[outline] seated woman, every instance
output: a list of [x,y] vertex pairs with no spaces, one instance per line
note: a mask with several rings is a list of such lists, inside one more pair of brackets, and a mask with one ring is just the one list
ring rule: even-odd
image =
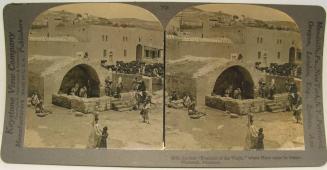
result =
[[79,92],[79,97],[86,98],[87,98],[87,90],[86,86],[85,86],[81,88]]
[[35,92],[34,92],[31,97],[31,102],[32,106],[37,106],[35,105],[39,104],[40,100],[38,94]]

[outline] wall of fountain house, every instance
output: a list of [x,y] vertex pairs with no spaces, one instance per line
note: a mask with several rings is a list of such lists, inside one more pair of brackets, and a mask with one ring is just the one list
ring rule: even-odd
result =
[[[222,110],[227,110],[233,113],[241,114],[245,114],[250,112],[255,113],[266,111],[266,102],[269,100],[258,97],[258,82],[260,78],[264,78],[265,82],[271,82],[272,79],[274,79],[276,87],[276,94],[273,101],[282,108],[286,108],[288,101],[288,95],[286,87],[286,82],[290,80],[294,81],[298,89],[298,93],[302,93],[302,80],[297,78],[291,78],[283,76],[270,75],[266,75],[259,71],[249,67],[241,63],[235,63],[236,66],[241,66],[247,69],[251,74],[254,85],[254,99],[244,99],[240,100],[236,99],[228,98],[218,95],[211,95],[214,89],[214,85],[220,73],[223,71],[224,67],[219,68],[199,77],[194,77],[186,76],[175,74],[170,74],[166,75],[166,89],[169,95],[172,91],[176,91],[179,97],[182,98],[186,94],[192,95],[194,98],[197,106],[203,106],[205,105]],[[227,63],[225,69],[230,67]]]
[[[53,104],[70,109],[73,109],[80,112],[84,113],[88,113],[96,111],[104,111],[108,110],[113,109],[112,102],[113,98],[105,95],[103,85],[102,85],[100,93],[100,97],[83,98],[75,96],[73,96],[65,94],[58,94],[56,93],[52,94],[52,104]],[[120,102],[125,105],[127,106],[131,106],[135,104],[133,93],[129,93],[133,90],[133,81],[137,76],[140,80],[140,78],[144,81],[147,88],[147,92],[150,93],[152,92],[152,84],[153,86],[152,78],[148,77],[135,75],[131,74],[113,73],[112,78],[115,83],[116,81],[117,83],[118,77],[122,77],[123,83],[123,90],[121,94],[121,97]]]
[[[28,95],[31,96],[33,92],[38,92],[45,105],[48,105],[52,103],[61,106],[69,108],[74,108],[79,105],[76,103],[81,103],[85,102],[84,112],[87,104],[88,109],[94,109],[95,105],[101,106],[102,110],[109,107],[103,105],[110,103],[109,98],[105,97],[104,84],[106,77],[110,75],[110,72],[104,68],[100,66],[100,64],[94,61],[81,58],[66,56],[46,56],[36,55],[29,58],[28,83]],[[68,96],[68,91],[59,91],[64,81],[64,77],[70,73],[72,69],[80,68],[81,66],[86,73],[86,79],[93,79],[98,83],[99,92],[98,97],[93,97],[85,99],[78,97]],[[154,86],[158,84],[157,80],[150,77],[128,74],[117,73],[113,72],[112,75],[113,82],[117,82],[118,77],[122,77],[124,87],[123,96],[129,96],[129,92],[133,90],[132,81],[137,77],[142,79],[145,83],[148,92],[151,93]],[[75,72],[76,76],[70,74],[70,77],[74,77],[76,80],[65,82],[66,87],[69,86],[73,87],[75,82],[85,79],[85,76],[80,78],[77,76],[83,75],[79,72]],[[69,100],[74,100],[76,104],[67,104],[68,101],[73,102]],[[71,83],[68,86],[66,83]]]
[[[163,62],[163,31],[158,30],[146,29],[135,27],[126,27],[128,28],[96,25],[71,25],[69,26],[55,27],[54,30],[46,28],[38,29],[31,29],[29,40],[29,55],[37,54],[40,55],[63,56],[83,56],[86,52],[90,59],[99,60],[106,60],[111,63],[115,63],[117,61],[136,61],[137,45],[142,45],[142,60],[148,62]],[[152,58],[152,54],[156,56]]]
[[[268,66],[272,63],[284,64],[289,62],[291,48],[294,48],[294,59],[293,63],[298,64],[302,63],[301,57],[302,47],[302,42],[300,32],[251,27],[237,26],[226,27],[222,26],[220,27],[198,29],[184,29],[179,32],[179,38],[175,38],[167,37],[167,55],[169,59],[178,58],[182,56],[187,55],[210,57],[224,56],[228,58],[241,53],[244,61],[252,63],[257,62],[261,62],[263,66]],[[206,39],[216,39],[221,41],[217,43],[206,41]],[[197,40],[191,41],[191,37],[197,37]]]

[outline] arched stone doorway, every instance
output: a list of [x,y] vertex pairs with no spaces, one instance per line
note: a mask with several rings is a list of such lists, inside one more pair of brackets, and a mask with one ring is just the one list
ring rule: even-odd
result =
[[143,48],[141,44],[138,44],[136,47],[136,60],[137,62],[141,62],[143,54]]
[[213,90],[213,94],[224,96],[225,90],[231,86],[233,90],[237,88],[240,88],[242,93],[241,94],[243,99],[249,99],[254,98],[254,83],[250,73],[244,67],[238,66],[231,66],[223,71],[218,77],[215,83]]
[[290,63],[294,64],[295,62],[295,56],[296,54],[294,46],[293,48],[292,46],[289,50],[289,63]]
[[87,88],[87,91],[88,97],[99,97],[100,95],[100,81],[97,72],[90,66],[86,64],[80,64],[75,66],[66,73],[61,83],[60,90],[59,88],[59,93],[63,93],[68,94],[73,86],[77,83],[78,83],[80,88],[84,86],[88,87]]

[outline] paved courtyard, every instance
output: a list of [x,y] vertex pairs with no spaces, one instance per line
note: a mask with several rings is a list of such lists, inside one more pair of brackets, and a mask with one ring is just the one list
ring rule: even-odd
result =
[[[205,112],[207,115],[198,119],[193,119],[189,118],[186,109],[180,109],[166,108],[166,149],[188,149],[193,150],[197,149],[210,150],[243,150],[247,128],[247,116],[243,116],[238,118],[231,118],[223,111],[207,107],[203,107],[198,110]],[[296,124],[291,112],[286,112],[274,113],[267,112],[263,113],[258,113],[254,115],[254,123],[257,128],[263,127],[265,137],[264,141],[265,149],[273,150],[278,149],[297,149],[304,150],[304,145],[303,128],[302,124]]]

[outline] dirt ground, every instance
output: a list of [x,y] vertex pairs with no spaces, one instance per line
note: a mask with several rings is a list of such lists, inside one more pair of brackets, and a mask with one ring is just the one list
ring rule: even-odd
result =
[[[25,137],[24,140],[25,147],[67,148],[86,148],[89,136],[92,128],[91,123],[94,115],[80,113],[64,108],[53,105],[46,107],[53,112],[45,117],[40,117],[36,116],[32,107],[27,108]],[[150,114],[150,124],[143,123],[139,113],[139,111],[128,111],[124,112],[112,111],[108,111],[100,112],[99,117],[99,123],[101,127],[107,126],[109,135],[108,144],[108,148],[131,149],[162,149],[163,145],[162,138],[163,140],[163,120],[162,99],[162,97],[156,99],[155,103],[152,107]],[[76,116],[77,113],[83,116]]]
[[[178,109],[166,108],[166,130],[165,128],[166,149],[209,150],[242,150],[244,146],[247,129],[247,116],[242,116],[238,118],[231,118],[223,111],[207,107],[203,107],[198,110],[205,112],[207,115],[198,119],[190,119],[186,109]],[[59,148],[86,148],[91,129],[91,124],[93,116],[90,114],[84,114],[60,107],[52,105],[48,107],[53,113],[43,117],[36,116],[32,107],[27,107],[26,120],[26,124],[24,143],[26,147]],[[150,124],[143,123],[138,111],[128,111],[124,112],[110,111],[100,112],[100,127],[108,126],[109,135],[108,144],[108,148],[119,149],[163,149],[163,121],[162,96],[155,98],[150,115]],[[263,127],[265,136],[264,143],[266,150],[304,150],[303,124],[296,124],[291,112],[272,113],[266,112],[254,114],[254,123],[257,128]]]
[[[247,116],[243,116],[238,118],[231,118],[223,111],[207,107],[200,108],[199,110],[205,112],[207,115],[198,119],[190,119],[186,109],[175,109],[166,107],[166,144],[165,142],[166,149],[210,150],[243,150],[245,143],[245,139],[247,131]],[[272,113],[266,112],[264,113],[260,113],[254,114],[254,123],[257,128],[263,128],[265,137],[264,141],[265,149],[268,150],[304,150],[303,124],[296,124],[291,112]]]

